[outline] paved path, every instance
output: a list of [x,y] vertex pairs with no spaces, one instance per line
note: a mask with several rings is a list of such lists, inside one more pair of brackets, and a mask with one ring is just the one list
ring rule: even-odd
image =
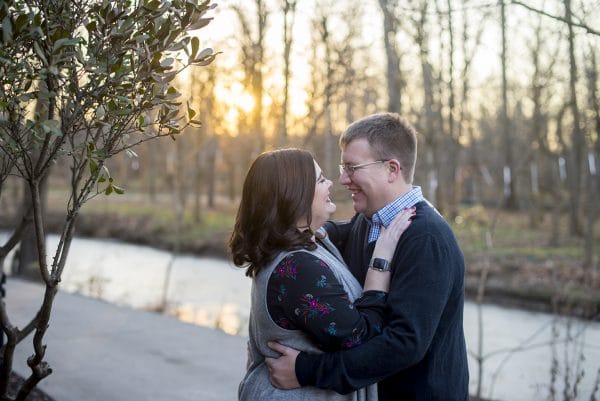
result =
[[[237,386],[243,374],[246,355],[246,338],[231,336],[219,331],[184,323],[164,315],[126,308],[68,293],[59,292],[55,300],[49,328],[45,338],[47,360],[54,372],[38,386],[58,401],[233,401],[237,399]],[[22,328],[41,304],[43,286],[9,277],[7,285],[7,309],[12,323]],[[30,336],[18,345],[13,368],[22,375],[30,375],[25,359],[33,353]]]

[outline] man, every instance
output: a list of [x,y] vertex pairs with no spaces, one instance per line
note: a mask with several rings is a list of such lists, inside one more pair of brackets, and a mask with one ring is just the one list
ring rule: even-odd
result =
[[[363,283],[368,268],[391,269],[393,274],[387,301],[389,319],[382,333],[361,346],[349,350],[320,354],[302,353],[276,343],[270,343],[271,347],[283,355],[277,359],[267,358],[273,384],[285,389],[309,385],[345,393],[378,381],[379,401],[418,400],[468,401],[468,369],[463,324],[464,292],[464,258],[451,229],[438,212],[423,198],[420,187],[412,186],[418,142],[414,128],[397,114],[381,113],[364,118],[351,124],[341,137],[342,160],[339,182],[351,192],[356,214],[349,223],[328,226],[328,232],[340,250],[354,275]],[[393,260],[370,259],[382,224],[387,227],[399,210],[416,206],[416,216],[398,243]]]

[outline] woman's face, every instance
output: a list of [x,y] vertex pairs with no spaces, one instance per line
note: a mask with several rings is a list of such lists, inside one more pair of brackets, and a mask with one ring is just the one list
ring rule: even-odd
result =
[[316,183],[315,191],[311,209],[312,215],[312,219],[310,227],[313,232],[321,227],[336,209],[336,205],[330,200],[330,188],[332,185],[332,181],[323,176],[321,168],[315,161]]

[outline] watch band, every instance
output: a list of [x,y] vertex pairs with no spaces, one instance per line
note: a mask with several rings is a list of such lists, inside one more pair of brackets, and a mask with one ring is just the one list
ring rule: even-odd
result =
[[390,261],[380,258],[373,258],[369,264],[369,268],[380,271],[381,272],[387,272],[391,271],[391,266]]

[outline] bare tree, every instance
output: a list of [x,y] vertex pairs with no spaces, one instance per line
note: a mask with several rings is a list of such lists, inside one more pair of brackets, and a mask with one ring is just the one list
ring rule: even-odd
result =
[[565,20],[567,24],[568,31],[569,65],[569,79],[570,107],[573,120],[572,142],[569,163],[570,170],[569,174],[570,212],[570,216],[569,225],[571,234],[582,235],[582,229],[580,217],[581,201],[581,189],[583,168],[582,167],[585,145],[585,140],[581,126],[576,86],[577,86],[577,63],[575,55],[575,35],[572,22],[571,4],[570,0],[564,0],[563,2],[565,9]]
[[[556,46],[552,54],[548,54],[545,50],[549,41],[549,32],[543,29],[543,17],[538,15],[533,41],[527,45],[533,68],[533,73],[530,80],[531,84],[529,90],[533,108],[530,124],[530,134],[539,151],[532,154],[531,162],[536,166],[547,164],[555,167],[558,156],[555,152],[551,150],[547,143],[549,116],[548,105],[551,94],[551,83],[556,62],[561,46]],[[538,201],[543,192],[551,192],[551,196],[560,204],[559,185],[548,185],[539,189],[539,194],[531,193],[530,218],[530,223],[533,228],[540,222],[543,211],[542,206]],[[553,217],[558,219],[560,214],[556,213]],[[551,177],[549,181],[554,181],[555,177]],[[544,56],[550,61],[547,63]]]
[[[589,63],[587,67],[586,72],[588,87],[588,98],[589,108],[592,112],[593,120],[592,127],[595,129],[596,139],[588,155],[589,174],[588,197],[588,212],[584,251],[584,266],[591,270],[593,269],[594,249],[595,242],[594,229],[598,213],[598,204],[600,201],[598,192],[600,185],[600,158],[600,103],[597,92],[598,82],[598,76],[597,53],[596,49],[590,46],[589,53]],[[592,273],[590,276],[595,277]]]
[[402,113],[402,98],[403,82],[400,51],[398,47],[396,39],[400,26],[400,22],[397,16],[400,15],[396,10],[397,4],[397,0],[379,0],[379,4],[383,15],[383,37],[387,61],[386,69],[388,104],[388,111],[393,112]]
[[334,74],[333,47],[329,24],[329,18],[325,13],[321,13],[318,23],[318,30],[325,53],[325,64],[326,74],[325,78],[324,115],[326,123],[325,150],[325,165],[330,172],[334,169],[335,160],[333,157],[333,151],[336,146],[333,130],[332,101],[334,90],[334,85],[333,72]]
[[[481,162],[479,158],[478,144],[476,139],[473,134],[475,130],[471,110],[471,71],[473,59],[477,51],[481,44],[483,32],[490,15],[490,11],[484,12],[479,19],[472,18],[468,9],[469,1],[463,1],[461,47],[463,58],[463,63],[461,72],[462,82],[459,100],[459,110],[457,122],[457,137],[461,137],[466,136],[470,145],[467,149],[467,153],[463,167],[467,170],[470,177],[469,183],[472,200],[477,200],[479,189],[478,181],[480,176]],[[470,32],[471,23],[476,19],[478,22],[475,27],[475,31],[471,38]],[[456,196],[460,197],[461,193],[457,190]],[[461,178],[461,185],[464,179],[465,178]],[[471,40],[473,44],[469,46]]]
[[334,49],[336,56],[336,60],[338,75],[337,79],[339,86],[338,107],[344,106],[344,117],[345,125],[352,123],[355,119],[356,110],[361,106],[360,100],[364,92],[368,90],[366,69],[360,57],[364,57],[367,65],[371,60],[366,52],[369,47],[360,43],[360,37],[364,27],[360,17],[364,14],[362,3],[358,2],[348,2],[347,6],[341,15],[342,21],[344,24],[346,34],[335,44]]
[[504,0],[500,0],[501,47],[501,59],[502,81],[501,98],[502,96],[501,117],[501,124],[502,136],[504,140],[505,172],[505,188],[507,189],[504,194],[505,200],[504,207],[513,210],[519,210],[519,205],[517,191],[517,172],[514,167],[513,156],[513,139],[511,134],[512,130],[508,114],[508,89],[507,66],[508,61],[507,46],[507,37],[506,6]]
[[191,162],[196,167],[193,176],[194,198],[194,217],[197,222],[201,221],[202,209],[201,199],[204,191],[206,196],[206,206],[212,208],[215,204],[216,160],[219,149],[219,143],[216,131],[224,117],[218,107],[215,92],[217,77],[215,64],[203,69],[194,68],[192,76],[192,102],[199,111],[199,118],[204,124],[190,132],[193,142],[192,148],[194,151]]
[[440,119],[439,104],[435,96],[436,91],[433,67],[430,58],[430,42],[428,21],[429,13],[429,1],[421,1],[417,12],[412,24],[415,28],[414,35],[414,40],[418,47],[423,87],[424,129],[424,136],[426,137],[428,146],[427,159],[428,164],[431,165],[428,179],[430,183],[429,188],[429,197],[439,210],[444,210],[445,201],[444,192],[439,185],[442,167],[444,164],[444,158],[442,155],[443,143],[443,137],[441,123]]
[[290,68],[290,58],[293,39],[293,30],[295,18],[295,13],[297,4],[296,0],[283,0],[283,38],[284,52],[283,56],[284,66],[283,74],[284,78],[283,99],[282,110],[282,124],[280,132],[280,145],[284,145],[287,143],[288,131],[288,115]]
[[600,36],[600,31],[591,27],[587,24],[577,21],[570,20],[565,17],[560,16],[551,14],[543,10],[537,8],[530,5],[517,0],[511,0],[511,4],[518,5],[538,14],[543,15],[552,19],[563,22],[572,26],[575,27],[584,29],[587,33],[595,35]]
[[247,11],[238,6],[234,6],[233,9],[238,17],[241,25],[242,33],[240,40],[241,60],[245,77],[244,82],[245,87],[249,90],[254,99],[254,105],[250,124],[251,134],[253,138],[249,138],[254,145],[254,154],[260,153],[265,147],[266,142],[263,130],[262,120],[263,108],[263,99],[264,87],[263,82],[265,58],[265,39],[269,12],[265,3],[263,0],[254,0],[256,21],[253,25],[248,18]]

